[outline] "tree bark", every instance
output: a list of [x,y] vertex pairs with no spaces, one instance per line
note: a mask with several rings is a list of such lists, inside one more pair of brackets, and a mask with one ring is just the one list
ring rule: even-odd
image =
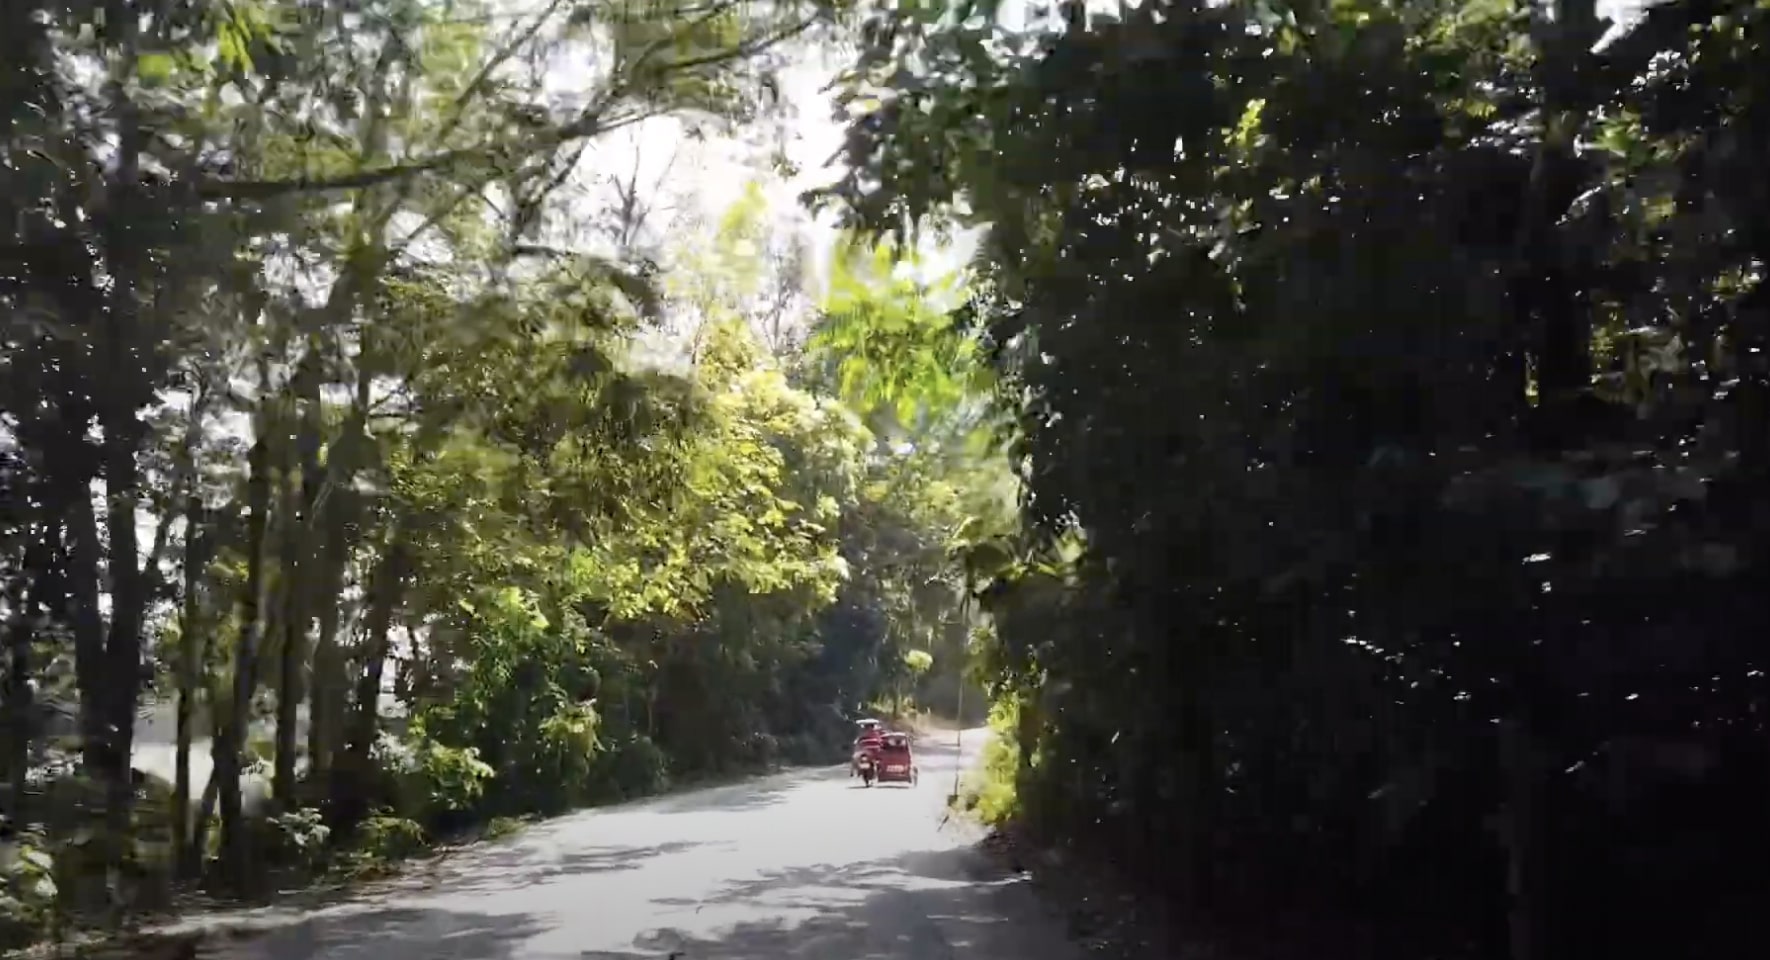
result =
[[194,733],[194,720],[201,675],[200,646],[198,637],[200,606],[198,593],[202,567],[206,560],[205,542],[201,533],[202,508],[194,480],[186,495],[179,646],[177,651],[175,723],[176,727],[175,770],[173,805],[173,836],[177,875],[182,879],[192,878],[200,862],[189,859],[191,812],[191,783],[190,756]]
[[[311,339],[296,385],[296,399],[300,406],[300,422],[296,449],[299,483],[290,529],[295,542],[286,546],[285,569],[290,583],[289,604],[285,614],[285,635],[278,721],[278,799],[287,810],[296,804],[297,785],[294,766],[299,705],[304,695],[300,672],[308,668],[306,642],[309,624],[314,620],[309,601],[316,599],[324,610],[336,611],[336,592],[326,596],[315,591],[315,573],[329,572],[330,530],[321,529],[322,495],[326,477],[318,459],[321,439],[320,344],[317,338]],[[310,783],[317,770],[319,760],[310,738],[308,757]],[[316,690],[321,684],[317,656],[307,683]],[[321,721],[310,707],[309,723],[310,731]],[[322,616],[322,631],[330,628],[323,620],[335,618],[335,613]],[[311,547],[317,536],[321,545],[317,550]]]
[[320,604],[310,678],[308,743],[309,781],[317,785],[326,784],[330,775],[332,752],[336,739],[335,732],[341,725],[335,720],[344,698],[337,694],[342,684],[337,654],[336,637],[339,626],[345,566],[341,546],[342,531],[327,530],[324,561],[323,579],[315,594]]
[[191,873],[193,877],[200,874],[206,858],[210,825],[213,820],[218,799],[220,783],[219,771],[213,769],[205,787],[193,819],[189,846],[180,853],[191,865]]
[[362,458],[357,451],[370,442],[365,432],[374,370],[365,357],[360,359],[352,413],[329,453],[326,469],[311,500],[316,534],[322,538],[323,564],[322,585],[316,595],[320,602],[318,630],[315,642],[309,713],[310,780],[315,784],[330,784],[333,755],[341,747],[339,734],[347,725],[344,716],[348,705],[344,693],[346,682],[336,641],[346,601],[343,592],[353,544],[351,537],[353,500],[338,497],[334,491],[350,487]]
[[[302,542],[305,537],[307,512],[302,477],[296,469],[288,469],[283,476],[283,520],[279,554],[283,585],[274,769],[274,797],[277,808],[287,811],[298,807],[296,764],[298,709],[303,697],[302,674],[306,666],[305,643],[310,616],[306,606],[306,576],[308,572]],[[310,444],[304,417],[298,442],[303,458],[311,445],[317,460],[317,442]],[[289,464],[305,473],[306,464]]]
[[90,496],[82,484],[70,497],[67,534],[68,564],[67,574],[75,652],[76,685],[79,692],[78,725],[83,766],[91,773],[105,770],[107,737],[102,689],[106,675],[104,624],[100,604],[99,572],[102,550],[95,511]]
[[177,878],[188,879],[194,870],[186,855],[189,842],[190,814],[190,760],[199,674],[199,592],[208,546],[203,530],[203,509],[196,466],[197,447],[201,441],[208,391],[206,382],[194,397],[180,452],[179,472],[184,490],[180,628],[175,665],[175,719],[176,729],[174,789],[171,813],[172,837]]
[[[129,855],[131,812],[134,790],[131,762],[135,717],[142,677],[142,635],[147,597],[136,526],[141,483],[137,458],[147,433],[138,411],[153,399],[152,352],[159,347],[152,333],[143,327],[139,300],[143,261],[142,243],[134,229],[140,218],[140,157],[145,140],[139,112],[121,81],[112,81],[107,91],[117,123],[117,165],[107,185],[103,246],[110,283],[104,314],[102,390],[98,413],[102,433],[101,454],[106,493],[107,574],[110,599],[110,618],[97,697],[105,736],[101,753],[106,781],[106,869],[118,869]],[[141,21],[122,15],[115,31],[120,77],[134,75]]]
[[[239,599],[240,630],[227,720],[214,733],[214,777],[218,780],[224,874],[232,890],[244,891],[248,879],[250,858],[249,840],[243,824],[240,776],[251,711],[251,700],[256,684],[255,673],[262,628],[264,581],[264,551],[270,495],[269,458],[269,410],[261,408],[256,436],[248,458],[247,578]],[[268,363],[259,361],[260,404],[270,403]]]
[[366,810],[365,792],[369,785],[372,762],[371,752],[378,732],[380,690],[390,649],[390,634],[395,612],[402,598],[405,579],[409,571],[410,557],[405,531],[396,528],[372,577],[362,667],[356,686],[355,697],[344,750],[332,781],[332,806],[338,825],[347,830],[360,821]]

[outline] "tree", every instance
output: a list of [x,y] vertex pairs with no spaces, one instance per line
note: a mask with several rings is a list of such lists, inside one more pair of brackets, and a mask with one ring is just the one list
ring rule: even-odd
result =
[[[30,823],[62,813],[53,802],[20,795],[42,753],[55,749],[44,718],[61,697],[54,670],[72,660],[84,770],[102,786],[99,868],[106,903],[142,893],[147,820],[130,760],[146,682],[168,664],[178,718],[170,829],[187,874],[205,873],[211,812],[220,807],[225,884],[245,892],[300,846],[266,851],[247,781],[260,757],[269,765],[279,825],[306,822],[302,807],[325,806],[341,843],[385,795],[383,687],[413,682],[409,645],[439,660],[422,667],[440,679],[451,628],[497,635],[503,626],[462,617],[453,601],[519,587],[559,608],[591,603],[599,577],[619,589],[595,600],[625,611],[687,608],[679,596],[630,598],[628,582],[593,573],[563,584],[536,572],[581,561],[615,534],[645,544],[659,519],[625,503],[764,503],[781,474],[755,443],[773,412],[759,407],[742,430],[697,432],[720,414],[692,381],[616,368],[658,293],[642,269],[548,244],[562,214],[549,200],[592,139],[670,113],[710,127],[766,110],[774,45],[828,25],[833,10],[791,3],[755,10],[721,2],[641,22],[593,5],[551,3],[508,22],[476,7],[380,0],[343,11],[312,3],[25,4],[5,13],[4,151],[10,258],[4,277],[4,441],[9,812]],[[737,569],[733,582],[777,594],[824,572],[814,535],[780,521],[771,530],[798,568]],[[582,97],[565,104],[542,95],[546,62],[589,46],[610,51]],[[706,463],[715,488],[678,496],[682,464]],[[192,782],[192,758],[209,732],[216,773],[206,787]],[[274,701],[274,736],[259,745],[263,693]],[[66,890],[69,908],[84,910],[90,890]],[[103,504],[82,494],[102,480]]]
[[[1678,942],[1649,916],[1585,924],[1581,898],[1605,889],[1660,902],[1689,893],[1601,868],[1650,813],[1580,777],[1601,766],[1636,789],[1693,797],[1764,775],[1740,750],[1762,687],[1693,690],[1697,675],[1742,676],[1757,668],[1745,625],[1724,622],[1758,574],[1742,548],[1756,467],[1756,377],[1733,351],[1758,336],[1757,283],[1738,268],[1759,202],[1723,187],[1720,172],[1759,150],[1757,115],[1714,79],[1763,57],[1746,5],[1663,4],[1604,47],[1591,5],[1343,4],[1332,7],[1168,3],[1107,17],[1066,7],[1062,22],[1014,33],[984,19],[949,19],[912,5],[881,5],[848,83],[851,176],[831,193],[860,231],[908,236],[927,222],[963,215],[989,225],[972,309],[1017,424],[1016,459],[1026,464],[1027,532],[977,556],[999,632],[998,685],[1019,708],[1024,822],[1108,850],[1224,919],[1241,907],[1265,916],[1296,875],[1325,878],[1298,894],[1314,917],[1359,917],[1390,933],[1363,952],[1418,953],[1418,939],[1525,958],[1597,942]],[[1711,758],[1713,777],[1685,783],[1619,759],[1642,736],[1678,756]],[[1722,834],[1757,830],[1744,818],[1684,847],[1720,850]],[[930,350],[875,323],[867,331],[925,358]],[[1577,836],[1545,830],[1551,816],[1592,825]]]

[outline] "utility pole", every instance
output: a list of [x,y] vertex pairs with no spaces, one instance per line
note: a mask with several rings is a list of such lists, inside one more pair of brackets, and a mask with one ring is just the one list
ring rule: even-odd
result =
[[957,804],[960,793],[960,785],[963,768],[962,737],[964,725],[963,700],[966,667],[968,666],[971,643],[971,628],[970,615],[971,593],[969,583],[961,602],[961,614],[966,632],[962,643],[958,677],[955,716],[955,762],[953,786],[948,799],[949,807]]

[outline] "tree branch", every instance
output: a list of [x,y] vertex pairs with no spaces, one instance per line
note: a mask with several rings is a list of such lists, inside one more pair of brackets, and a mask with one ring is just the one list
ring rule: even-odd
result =
[[[200,180],[195,187],[198,197],[210,200],[265,200],[298,193],[322,193],[366,188],[438,172],[466,163],[489,160],[501,152],[499,143],[450,150],[425,158],[328,177],[299,177],[286,179],[249,181],[218,179]],[[659,114],[662,110],[640,110],[617,122],[603,122],[609,108],[635,91],[635,81],[651,57],[667,44],[663,39],[648,46],[627,70],[627,77],[613,81],[607,93],[572,122],[505,148],[514,153],[531,153],[554,148],[575,140],[596,136]],[[665,63],[646,79],[660,84],[670,75],[747,58],[793,38],[814,26],[820,18],[814,14],[782,29],[725,50]],[[728,7],[719,4],[709,9],[707,19]]]

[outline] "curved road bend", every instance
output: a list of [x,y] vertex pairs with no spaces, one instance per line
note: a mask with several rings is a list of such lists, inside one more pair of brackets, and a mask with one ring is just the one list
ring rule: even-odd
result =
[[888,785],[865,790],[841,768],[802,770],[749,782],[575,814],[541,824],[504,841],[473,847],[361,900],[308,913],[259,914],[266,932],[248,939],[215,942],[200,954],[213,960],[662,960],[851,960],[1077,960],[1083,952],[1067,940],[1062,921],[1038,903],[1032,891],[971,849],[977,829],[940,816],[956,771],[974,762],[984,731],[968,731],[962,759],[950,742],[917,745],[923,781],[914,789]]

